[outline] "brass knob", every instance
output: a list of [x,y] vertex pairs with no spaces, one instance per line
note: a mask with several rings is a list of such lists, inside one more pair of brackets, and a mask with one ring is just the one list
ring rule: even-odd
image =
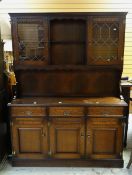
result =
[[44,133],[41,135],[44,137],[47,135]]
[[42,129],[42,136],[45,137],[46,135],[46,134]]
[[84,137],[84,133],[82,131],[81,136],[82,137]]
[[90,132],[87,132],[87,137],[90,138],[91,137]]

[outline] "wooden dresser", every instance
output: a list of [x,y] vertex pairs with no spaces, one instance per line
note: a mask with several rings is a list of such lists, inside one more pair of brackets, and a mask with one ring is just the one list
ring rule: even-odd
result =
[[124,41],[125,27],[125,19],[126,13],[118,13],[40,13],[10,14],[11,18],[14,59],[14,69],[17,81],[17,98],[13,100],[8,104],[10,111],[10,117],[12,144],[12,162],[13,166],[91,166],[114,167],[123,167],[123,159],[122,155],[123,147],[123,134],[126,115],[126,111],[127,105],[124,101],[120,99],[120,82],[123,66]]

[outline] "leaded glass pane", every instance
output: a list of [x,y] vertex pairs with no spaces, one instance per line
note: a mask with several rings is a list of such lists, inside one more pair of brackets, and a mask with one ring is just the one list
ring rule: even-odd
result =
[[44,39],[45,41],[44,34],[44,27],[42,25],[38,24],[27,24],[21,23],[23,24],[18,24],[18,31],[19,49],[19,59],[25,60],[44,60],[45,58],[44,53],[43,55],[43,51],[45,48],[45,44]]
[[110,61],[111,60],[115,60],[117,59],[118,51],[119,32],[119,24],[117,22],[113,23],[107,22],[95,22],[93,26],[93,37],[92,35],[93,41],[92,40],[93,50],[93,56],[95,60],[106,60]]

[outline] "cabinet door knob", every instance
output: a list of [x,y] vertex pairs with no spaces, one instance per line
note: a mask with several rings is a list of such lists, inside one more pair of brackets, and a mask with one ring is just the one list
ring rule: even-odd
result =
[[82,131],[81,136],[82,137],[84,137],[84,133]]
[[42,129],[42,136],[45,137],[46,135],[46,134]]
[[87,137],[90,138],[91,137],[90,132],[87,132]]

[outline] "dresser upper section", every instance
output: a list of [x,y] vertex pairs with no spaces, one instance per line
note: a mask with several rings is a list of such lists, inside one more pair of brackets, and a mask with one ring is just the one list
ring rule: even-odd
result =
[[19,97],[32,96],[88,96],[92,97],[107,96],[120,96],[119,87],[123,66],[124,43],[125,33],[125,23],[126,13],[117,12],[113,13],[96,13],[28,13],[10,14],[11,18],[14,59],[14,66],[18,83]]

